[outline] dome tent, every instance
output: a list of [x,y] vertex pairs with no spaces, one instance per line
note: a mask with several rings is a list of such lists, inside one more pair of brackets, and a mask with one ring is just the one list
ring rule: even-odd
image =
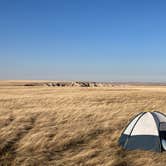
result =
[[122,133],[119,139],[119,143],[124,149],[131,150],[139,149],[144,150],[149,150],[159,152],[166,150],[166,117],[163,113],[155,111],[156,112],[142,112],[132,119],[128,125]]

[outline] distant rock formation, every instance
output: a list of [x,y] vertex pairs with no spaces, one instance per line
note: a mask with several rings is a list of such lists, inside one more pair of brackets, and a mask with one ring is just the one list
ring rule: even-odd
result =
[[36,83],[38,82],[28,83],[24,84],[24,86],[41,86],[56,87],[109,87],[112,86],[110,87],[114,86],[110,83],[106,83],[90,82],[79,81],[73,82],[64,82],[58,81],[56,82],[44,82]]
[[43,86],[43,83],[37,83],[31,82],[33,83],[27,83],[23,85],[25,86]]

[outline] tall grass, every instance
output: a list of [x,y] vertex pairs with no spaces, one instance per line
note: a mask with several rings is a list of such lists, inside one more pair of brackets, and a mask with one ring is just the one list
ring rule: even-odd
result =
[[0,165],[58,165],[89,165],[124,166],[140,166],[144,165],[151,166],[165,166],[166,162],[166,154],[142,151],[126,151],[119,147],[117,143],[120,135],[124,127],[134,115],[140,112],[158,110],[166,113],[166,91],[164,87],[127,87],[121,88],[117,87],[107,88],[75,88],[35,87],[27,87],[10,85],[6,86],[0,86]]

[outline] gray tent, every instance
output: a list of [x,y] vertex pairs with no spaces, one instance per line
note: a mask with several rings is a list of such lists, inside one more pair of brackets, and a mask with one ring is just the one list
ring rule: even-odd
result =
[[139,149],[146,150],[150,150],[160,152],[166,150],[166,117],[163,113],[159,112],[143,112],[139,114],[132,120],[131,121],[122,133],[120,139],[119,138],[119,143],[124,149],[131,150]]

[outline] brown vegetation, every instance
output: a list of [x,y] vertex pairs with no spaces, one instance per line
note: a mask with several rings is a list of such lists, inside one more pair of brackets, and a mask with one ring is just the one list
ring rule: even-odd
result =
[[158,86],[148,86],[102,87],[85,88],[75,87],[59,87],[37,86],[17,86],[2,82],[0,84],[0,165],[55,165],[59,166],[66,165],[92,165],[115,166],[140,166],[144,165],[159,166],[165,166],[166,162],[166,153],[157,153],[145,151],[126,151],[119,147],[117,143],[120,135],[123,129],[130,119],[136,114],[143,111],[150,111],[157,110],[166,113],[166,88]]

